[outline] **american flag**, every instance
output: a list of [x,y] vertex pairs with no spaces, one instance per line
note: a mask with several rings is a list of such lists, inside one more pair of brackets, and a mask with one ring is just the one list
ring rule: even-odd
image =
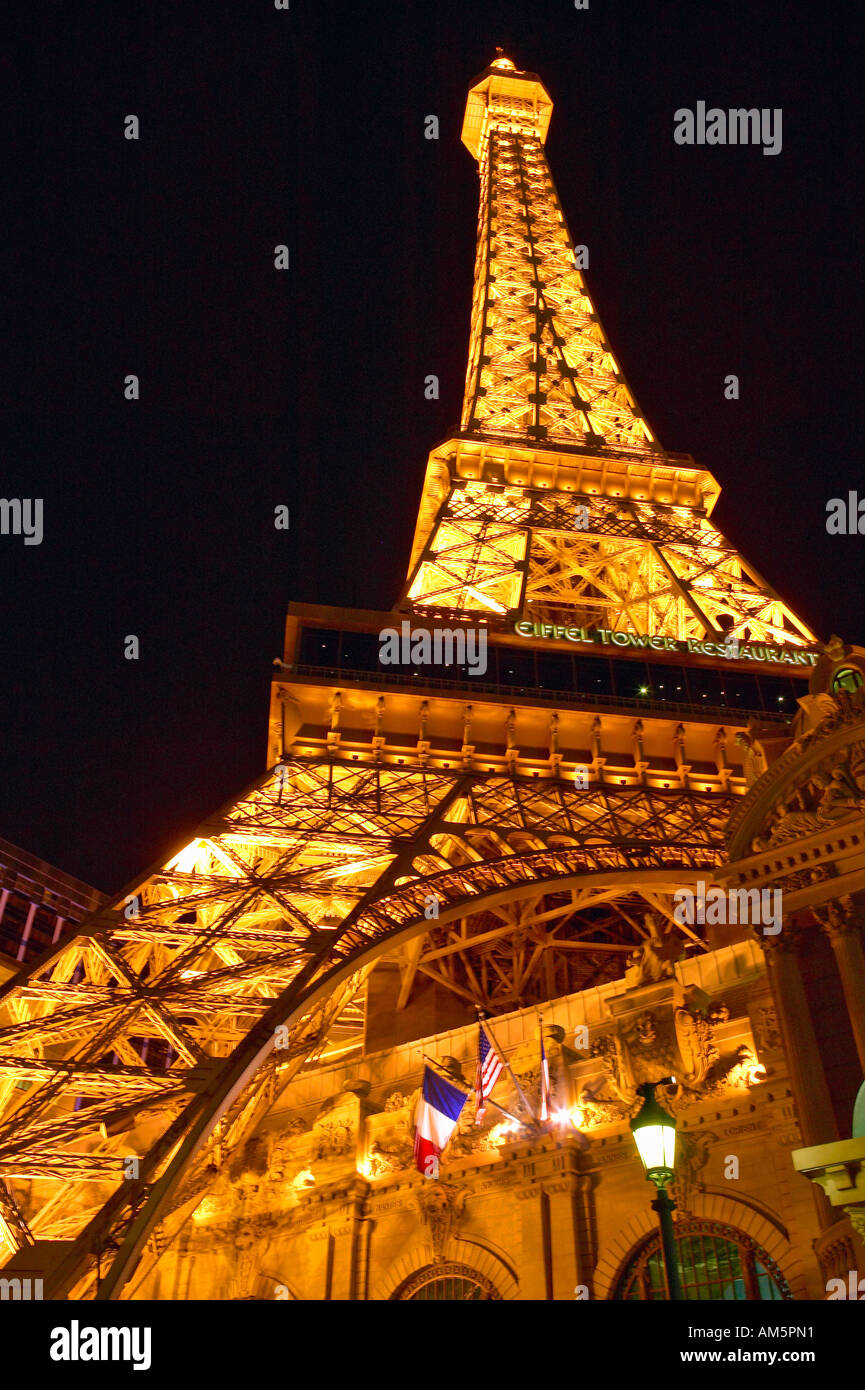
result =
[[478,1053],[476,1079],[476,1096],[477,1100],[476,1123],[480,1123],[485,1112],[485,1102],[491,1093],[502,1070],[504,1064],[487,1035],[482,1023],[479,1027]]
[[540,1058],[541,1062],[540,1073],[540,1118],[543,1122],[550,1117],[550,1102],[551,1098],[550,1085],[550,1077],[548,1061],[545,1051],[542,1032],[541,1030],[540,1047]]

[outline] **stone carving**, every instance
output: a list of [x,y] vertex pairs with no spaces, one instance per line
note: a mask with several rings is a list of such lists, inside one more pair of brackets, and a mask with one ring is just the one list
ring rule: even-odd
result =
[[658,929],[658,919],[648,913],[645,920],[650,932],[649,939],[640,943],[629,957],[624,977],[626,987],[633,988],[667,979],[675,978],[674,962],[681,958],[685,948],[682,939],[671,931],[663,936]]
[[[475,1125],[476,1111],[476,1104],[473,1096],[465,1105],[459,1118],[455,1132],[448,1147],[448,1154],[454,1157],[465,1157],[481,1150],[482,1146],[480,1142],[481,1134],[486,1138],[495,1120],[487,1124],[484,1131],[480,1131]],[[498,1117],[497,1110],[494,1116]],[[489,1146],[484,1143],[483,1147]]]
[[683,1071],[689,1085],[693,1087],[703,1081],[712,1065],[718,1059],[718,1051],[714,1044],[711,1024],[705,1018],[680,1007],[675,1014],[675,1025],[676,1037],[684,1067],[678,1070]]
[[453,1080],[457,1083],[465,1084],[465,1080],[463,1075],[462,1064],[458,1059],[450,1055],[446,1055],[439,1059],[438,1066]]
[[375,1140],[371,1142],[368,1158],[370,1176],[377,1177],[390,1172],[404,1171],[410,1166],[413,1158],[413,1147],[407,1140],[396,1138]]
[[758,1053],[768,1050],[780,1049],[782,1045],[782,1039],[778,1023],[777,1015],[774,1005],[770,1004],[758,1007],[754,1016],[755,1039]]
[[[242,1149],[232,1157],[231,1162],[219,1169],[211,1169],[211,1183],[208,1191],[196,1208],[196,1220],[223,1219],[244,1213],[247,1218],[253,1213],[263,1211],[267,1205],[269,1184],[267,1173],[243,1164],[249,1162],[249,1155]],[[262,1152],[257,1144],[253,1149],[257,1156]]]
[[[865,740],[849,744],[834,752],[824,765],[810,769],[776,802],[761,833],[753,837],[752,849],[759,853],[824,829],[862,810],[865,805]],[[823,722],[813,734],[830,730],[841,720],[840,708],[838,716]],[[804,735],[799,742],[803,745],[811,735]]]
[[[521,1044],[510,1058],[511,1069],[517,1077],[530,1105],[538,1114],[540,1099],[540,1041],[536,1031],[536,1037]],[[560,1024],[543,1024],[544,1045],[548,1063],[552,1096],[556,1104],[563,1100],[562,1090],[566,1072],[563,1050],[565,1030]],[[505,1105],[515,1114],[520,1115],[524,1113],[521,1100],[514,1087],[510,1087]]]
[[753,1086],[762,1082],[766,1076],[766,1070],[758,1061],[752,1049],[746,1045],[741,1045],[737,1050],[735,1063],[730,1067],[726,1074],[727,1084],[737,1089],[749,1089]]
[[826,653],[834,662],[842,659],[849,654],[850,649],[838,635],[834,633],[829,636],[824,649]]
[[861,1240],[865,1242],[865,1206],[851,1204],[844,1207],[846,1213],[854,1230]]
[[865,722],[865,689],[861,688],[854,692],[839,690],[833,696],[823,691],[815,696],[806,696],[799,700],[812,726],[799,733],[785,757],[795,758],[799,753],[834,733],[841,727]]
[[[418,1091],[409,1097],[400,1092],[394,1092],[387,1100],[384,1111],[369,1117],[367,1156],[370,1176],[375,1177],[386,1173],[403,1171],[409,1168],[413,1160],[413,1117]],[[403,1103],[396,1105],[397,1098]]]
[[[812,725],[797,732],[797,736],[783,755],[779,758],[752,783],[747,764],[748,751],[756,744],[750,734],[739,734],[736,741],[746,747],[746,774],[749,786],[748,793],[730,819],[727,840],[734,841],[740,825],[761,802],[771,800],[772,785],[780,785],[792,771],[795,777],[793,792],[787,795],[787,803],[796,798],[797,790],[806,789],[813,776],[813,755],[819,744],[849,725],[854,726],[854,736],[847,748],[853,747],[857,751],[851,756],[853,779],[861,793],[865,788],[861,775],[861,766],[865,753],[865,728],[859,739],[855,739],[855,726],[865,726],[865,687],[855,692],[838,691],[835,698],[824,693],[800,698],[801,722]],[[751,835],[751,849],[755,854],[769,848],[769,840],[775,823],[774,806],[768,813],[758,833]],[[791,814],[815,812],[818,807],[802,797],[797,805],[787,804]],[[826,760],[831,766],[839,757],[837,752]],[[796,775],[798,769],[804,761],[808,765]],[[845,754],[843,749],[840,756],[843,761]]]
[[313,1137],[305,1133],[303,1123],[298,1117],[288,1121],[282,1133],[273,1140],[268,1160],[268,1176],[272,1182],[279,1183],[287,1179],[289,1169],[296,1167],[298,1147],[309,1148]]
[[241,1225],[236,1229],[233,1240],[234,1254],[234,1263],[230,1280],[229,1298],[233,1301],[244,1300],[252,1297],[256,1274],[258,1241],[255,1231],[247,1225]]
[[734,1058],[721,1063],[713,1069],[701,1087],[701,1095],[721,1097],[731,1090],[749,1090],[754,1086],[762,1083],[766,1078],[766,1070],[758,1061],[752,1049],[744,1044],[738,1047]]
[[195,1219],[199,1222],[209,1221],[221,1215],[226,1204],[221,1194],[211,1192],[202,1198],[195,1210]]
[[656,1042],[657,1036],[657,1029],[654,1016],[650,1011],[640,1015],[636,1021],[636,1029],[638,1041],[644,1046],[648,1046]]
[[675,1165],[675,1174],[672,1184],[676,1203],[681,1212],[692,1215],[691,1206],[694,1196],[704,1189],[705,1184],[699,1180],[699,1175],[706,1166],[713,1145],[719,1143],[719,1136],[714,1133],[702,1131],[698,1134],[687,1130],[677,1133]]
[[745,778],[746,784],[749,789],[759,780],[765,770],[765,760],[759,747],[752,736],[744,731],[740,731],[735,736],[735,743],[743,749]]
[[847,894],[825,904],[820,908],[811,907],[812,913],[817,922],[829,939],[857,932],[861,921],[861,910],[854,903],[853,897]]
[[850,1269],[857,1268],[858,1258],[855,1252],[853,1240],[849,1236],[844,1235],[824,1246],[817,1245],[817,1254],[823,1276],[827,1282],[831,1278],[840,1278],[846,1283]]
[[831,767],[827,784],[825,776],[820,776],[818,784],[825,787],[819,813],[822,820],[836,820],[861,807],[865,802],[865,786],[863,776],[863,764],[865,760],[865,751],[861,745],[855,744],[845,750],[845,756],[838,758]]
[[316,1125],[315,1130],[316,1138],[313,1153],[315,1158],[320,1159],[348,1154],[354,1151],[356,1142],[355,1133],[351,1125],[346,1119],[340,1118],[333,1120],[327,1120]]
[[426,1180],[417,1191],[416,1199],[421,1218],[430,1230],[435,1260],[438,1264],[444,1260],[444,1251],[448,1241],[458,1228],[464,1210],[468,1192],[468,1188],[443,1181]]
[[[593,1040],[591,1054],[598,1058],[606,1079],[615,1097],[629,1106],[635,1102],[638,1086],[644,1083],[656,1083],[666,1076],[675,1076],[679,1085],[687,1090],[699,1088],[718,1056],[712,1024],[705,1014],[711,1003],[704,991],[683,986],[665,973],[661,978],[640,986],[629,985],[623,992],[608,999],[607,1008],[613,1019],[613,1027]],[[657,952],[653,949],[648,958],[657,960]]]
[[620,1100],[625,1100],[625,1096],[619,1089],[619,1079],[624,1070],[624,1061],[618,1038],[614,1033],[593,1037],[591,1045],[591,1055],[599,1060],[606,1080],[614,1088]]
[[821,821],[815,813],[790,811],[786,803],[778,807],[768,835],[755,836],[752,847],[756,854],[816,832],[821,828]]
[[605,1089],[605,1082],[601,1080],[581,1090],[577,1104],[582,1113],[578,1127],[582,1130],[589,1130],[602,1125],[617,1123],[627,1116],[629,1107],[621,1100],[601,1094]]

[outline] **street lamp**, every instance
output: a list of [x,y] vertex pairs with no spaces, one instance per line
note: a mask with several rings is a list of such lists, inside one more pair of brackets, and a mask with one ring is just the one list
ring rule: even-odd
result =
[[674,1175],[676,1128],[674,1119],[657,1102],[654,1093],[656,1084],[673,1084],[673,1078],[664,1078],[661,1082],[640,1084],[636,1092],[643,1097],[642,1108],[630,1125],[647,1177],[657,1187],[657,1196],[651,1207],[658,1213],[661,1233],[668,1292],[670,1300],[683,1300],[672,1219],[674,1205],[665,1188]]

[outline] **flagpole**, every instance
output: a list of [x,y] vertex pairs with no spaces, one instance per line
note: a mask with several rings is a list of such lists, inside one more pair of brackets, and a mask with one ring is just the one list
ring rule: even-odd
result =
[[[498,1103],[487,1097],[484,1103],[487,1105],[491,1105],[520,1127],[524,1127],[524,1123]],[[436,1061],[425,1054],[422,1054],[425,1062],[441,1070],[441,1064]],[[447,1079],[453,1084],[458,1087],[458,1083],[448,1076]],[[468,1091],[467,1097],[471,1095],[471,1091]]]
[[489,1097],[486,1098],[485,1105],[491,1105],[498,1110],[521,1128],[525,1128],[525,1122],[521,1121],[510,1112]]
[[[445,1078],[459,1090],[461,1086],[465,1087],[467,1084],[463,1079],[460,1083],[444,1071],[442,1064],[426,1054],[422,1054],[424,1061],[436,1068],[440,1074],[444,1072]],[[473,1093],[469,1088],[465,1093],[467,1098]]]
[[[543,1040],[543,1015],[539,1010],[539,1048],[541,1111],[545,1108],[546,1103],[547,1114],[546,1119],[551,1119],[550,1110],[551,1092],[547,1080],[549,1073],[549,1064],[545,1052]],[[545,1061],[547,1068],[546,1078],[544,1072],[544,1065]]]
[[477,1008],[479,1025],[486,1028],[499,1056],[502,1060],[527,1111],[532,1121],[536,1123],[538,1117],[528,1102],[524,1092],[513,1071],[505,1055],[499,1045],[484,1010]]

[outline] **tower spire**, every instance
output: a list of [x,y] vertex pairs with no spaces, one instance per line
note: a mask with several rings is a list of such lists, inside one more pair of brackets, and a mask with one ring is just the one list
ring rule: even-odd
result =
[[613,632],[616,646],[632,637],[657,643],[728,640],[808,647],[815,636],[709,520],[721,488],[690,456],[668,454],[660,448],[619,369],[586,288],[575,249],[543,150],[554,105],[540,78],[498,55],[470,86],[461,138],[479,165],[480,197],[469,352],[460,433],[437,447],[430,457],[401,608],[469,617],[536,636],[548,631]]
[[496,57],[469,90],[462,132],[463,141],[478,163],[481,189],[469,356],[461,421],[462,432],[487,437],[645,450],[656,448],[654,437],[619,369],[592,304],[580,270],[585,257],[576,255],[543,149],[554,104],[537,74],[521,71],[497,48]]

